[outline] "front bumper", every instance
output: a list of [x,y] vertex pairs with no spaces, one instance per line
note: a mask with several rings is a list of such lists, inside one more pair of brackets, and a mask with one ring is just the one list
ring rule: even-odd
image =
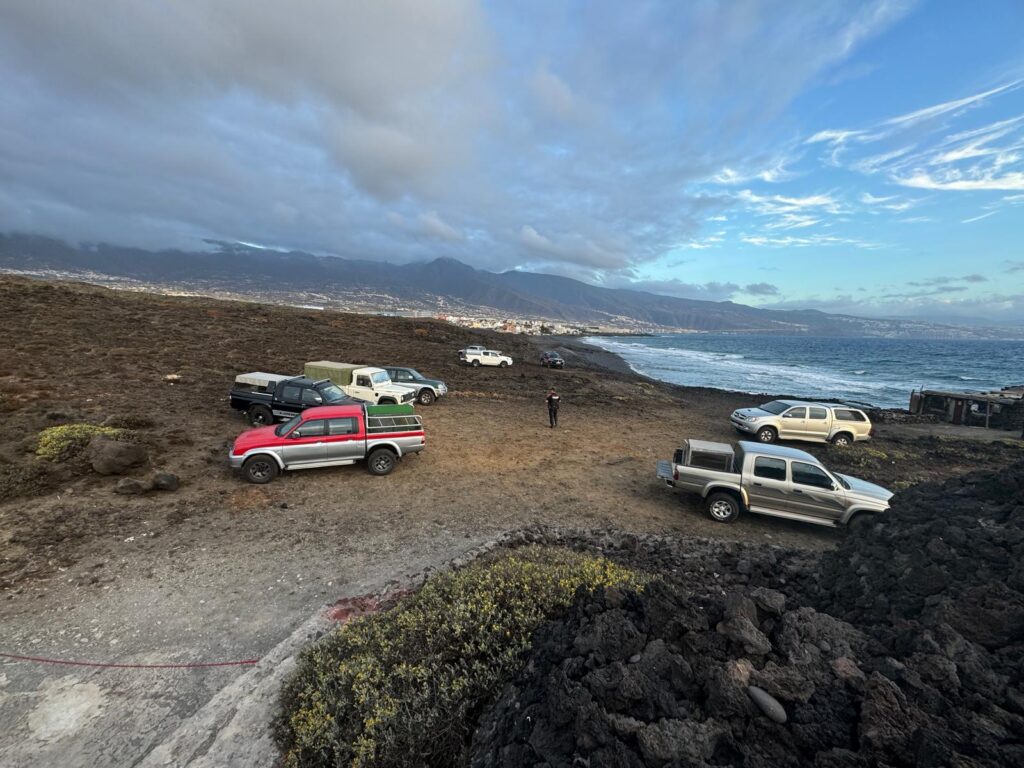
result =
[[240,469],[245,461],[245,455],[236,455],[232,453],[229,453],[229,463],[232,469]]
[[741,432],[750,433],[756,432],[756,423],[742,420],[735,417],[731,417],[730,421],[735,428]]

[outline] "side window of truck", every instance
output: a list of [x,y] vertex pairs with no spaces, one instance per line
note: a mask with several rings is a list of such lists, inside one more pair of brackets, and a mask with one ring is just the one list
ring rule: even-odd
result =
[[727,472],[731,470],[732,460],[732,455],[724,453],[714,453],[695,450],[691,452],[690,461],[690,466],[722,472]]
[[361,387],[370,388],[371,386],[370,377],[361,375],[356,377],[356,382],[357,386]]
[[756,457],[754,465],[754,476],[762,478],[780,481],[786,481],[786,464],[785,460],[766,457]]
[[302,390],[302,403],[308,405],[320,405],[323,403],[323,399],[321,395],[313,389],[306,388]]
[[794,461],[792,464],[792,480],[796,484],[815,487],[830,490],[833,488],[833,483],[830,477],[819,467],[806,463]]
[[305,422],[292,434],[298,437],[307,437],[322,436],[326,434],[326,422],[322,419],[318,419]]
[[815,407],[811,407],[809,410],[809,419],[816,420],[823,420],[827,419],[828,412],[825,408]]
[[784,414],[783,418],[792,419],[806,419],[806,407],[796,407],[791,409]]
[[329,431],[329,435],[334,436],[356,434],[358,431],[356,418],[352,417],[338,418],[330,419],[328,423]]
[[842,409],[835,409],[835,415],[837,419],[842,421],[865,422],[867,418],[861,412],[852,410]]
[[281,399],[286,402],[297,403],[301,401],[301,388],[297,386],[284,386],[282,392]]

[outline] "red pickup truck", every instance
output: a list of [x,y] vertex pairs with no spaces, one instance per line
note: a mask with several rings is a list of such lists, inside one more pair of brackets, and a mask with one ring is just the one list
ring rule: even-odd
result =
[[361,404],[309,408],[282,424],[251,429],[241,434],[235,441],[229,455],[231,468],[241,469],[244,478],[253,483],[267,483],[274,479],[281,471],[352,464],[365,458],[369,472],[376,475],[388,475],[403,455],[421,451],[425,445],[425,437],[421,419],[409,405],[374,405]]

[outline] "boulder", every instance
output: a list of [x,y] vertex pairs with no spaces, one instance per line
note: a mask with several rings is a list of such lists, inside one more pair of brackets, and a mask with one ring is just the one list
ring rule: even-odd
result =
[[642,728],[637,735],[637,741],[642,755],[648,765],[660,766],[667,761],[673,760],[683,765],[701,765],[713,755],[718,740],[726,728],[713,720],[701,722],[690,720],[663,719]]
[[781,703],[771,695],[759,687],[752,685],[748,687],[748,694],[764,715],[776,723],[783,724],[787,722],[787,713]]
[[155,490],[175,491],[180,487],[179,478],[175,474],[167,472],[156,472],[152,477],[150,483],[151,487]]
[[754,655],[765,655],[771,652],[772,645],[768,638],[748,619],[740,617],[735,617],[719,623],[716,628],[717,632],[730,640],[743,646],[746,653]]
[[130,443],[114,440],[101,436],[96,436],[90,442],[87,449],[87,457],[94,471],[103,475],[116,475],[123,474],[132,468],[146,463],[148,456],[146,449],[138,444]]

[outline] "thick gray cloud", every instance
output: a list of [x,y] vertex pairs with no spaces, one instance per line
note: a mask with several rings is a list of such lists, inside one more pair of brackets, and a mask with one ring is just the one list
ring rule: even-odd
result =
[[[485,7],[473,0],[390,0],[377,2],[234,0],[111,0],[103,4],[15,0],[0,5],[0,228],[145,246],[195,246],[205,238],[238,240],[366,258],[405,260],[447,255],[487,268],[544,265],[612,278],[659,257],[694,233],[701,215],[735,203],[694,191],[691,185],[726,166],[743,169],[775,162],[762,153],[781,113],[803,89],[904,13],[907,4],[890,0],[794,5],[788,2],[670,3],[638,5],[625,14],[618,3],[572,7],[540,2]],[[702,295],[732,295],[741,286],[707,284]],[[767,287],[754,285],[745,292],[771,296]]]

